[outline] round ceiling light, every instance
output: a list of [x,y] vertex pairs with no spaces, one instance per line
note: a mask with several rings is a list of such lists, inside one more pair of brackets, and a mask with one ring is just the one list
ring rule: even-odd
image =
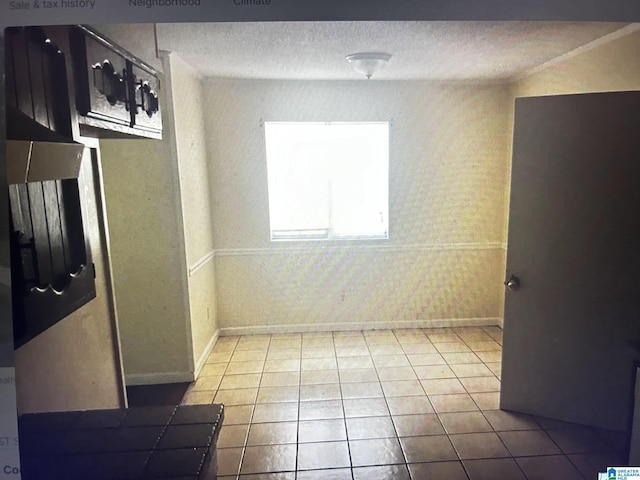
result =
[[382,69],[391,57],[390,54],[379,52],[364,52],[348,55],[346,59],[355,72],[365,75],[367,79],[371,79],[374,73]]

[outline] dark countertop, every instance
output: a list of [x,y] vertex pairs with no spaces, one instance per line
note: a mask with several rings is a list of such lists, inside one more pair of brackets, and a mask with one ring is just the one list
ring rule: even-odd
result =
[[21,471],[23,480],[60,479],[109,480],[158,479],[191,480],[215,480],[217,468],[215,448],[224,416],[224,406],[217,404],[203,405],[136,407],[125,409],[43,413],[22,415],[18,419],[20,443]]

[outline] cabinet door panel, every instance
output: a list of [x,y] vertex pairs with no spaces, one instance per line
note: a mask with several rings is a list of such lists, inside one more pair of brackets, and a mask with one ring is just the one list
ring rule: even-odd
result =
[[136,128],[153,132],[161,132],[162,127],[159,97],[160,82],[154,75],[132,64],[132,72],[133,76],[136,108],[134,121]]

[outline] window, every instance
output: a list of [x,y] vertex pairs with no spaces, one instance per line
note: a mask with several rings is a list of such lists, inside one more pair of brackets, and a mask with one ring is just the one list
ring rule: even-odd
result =
[[265,130],[271,240],[354,239],[388,239],[388,181],[389,159],[389,122],[311,123],[265,122]]

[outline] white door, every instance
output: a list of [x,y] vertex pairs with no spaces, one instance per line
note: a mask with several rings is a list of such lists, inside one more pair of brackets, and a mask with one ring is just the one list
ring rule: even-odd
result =
[[616,430],[628,430],[633,396],[634,362],[640,355],[630,342],[640,340],[640,92],[615,93],[524,98],[516,100],[513,159],[507,258],[507,278],[515,276],[505,294],[505,308],[501,408]]

